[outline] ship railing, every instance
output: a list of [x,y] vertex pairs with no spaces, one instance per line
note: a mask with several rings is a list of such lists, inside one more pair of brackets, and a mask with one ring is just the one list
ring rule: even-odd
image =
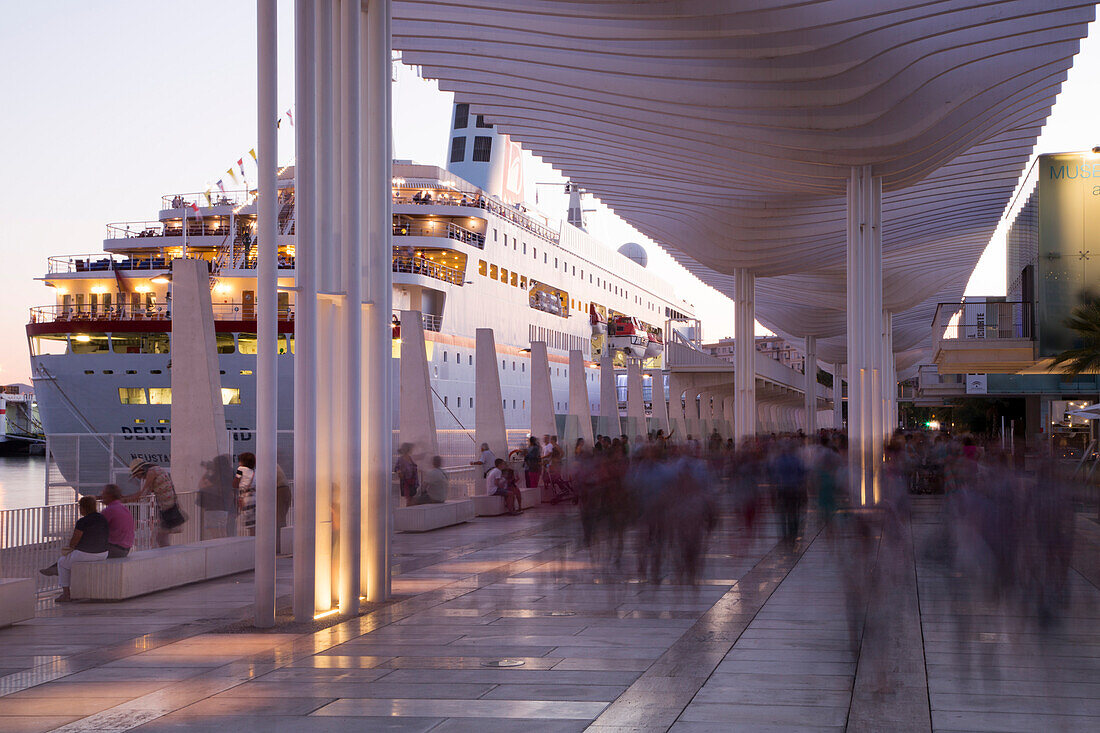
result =
[[520,209],[506,205],[482,195],[459,194],[451,194],[444,192],[432,192],[427,198],[419,192],[400,191],[393,194],[393,204],[400,204],[434,206],[455,206],[479,208],[506,219],[545,240],[557,245],[560,239],[558,233],[539,223]]
[[179,193],[162,196],[161,201],[161,210],[168,210],[188,208],[194,203],[201,208],[206,208],[218,206],[239,206],[252,203],[256,195],[255,191],[243,190],[228,190],[223,192],[215,189],[202,192]]
[[[30,308],[30,323],[35,324],[59,322],[69,322],[92,325],[101,330],[109,331],[111,322],[126,321],[157,320],[171,320],[171,307],[161,304],[148,305],[118,304],[107,306],[101,304],[96,306],[85,304],[37,306]],[[214,321],[251,321],[257,318],[256,304],[236,303],[214,303],[213,307]],[[295,316],[294,306],[280,306],[278,313],[279,321],[293,321]]]
[[[434,314],[425,313],[421,313],[423,328],[429,331],[440,332],[442,328],[442,316]],[[393,322],[395,337],[399,336],[401,312],[399,309],[393,309]]]
[[393,237],[410,236],[441,237],[448,238],[475,246],[483,250],[486,236],[447,221],[413,219],[406,217],[398,217],[393,224]]
[[[176,224],[158,221],[134,221],[132,222],[116,222],[107,224],[107,239],[153,238],[166,237],[181,237],[183,233],[182,221]],[[190,214],[187,223],[187,233],[189,237],[213,236],[226,236],[229,232],[229,227],[227,223],[213,218],[209,220],[202,218],[196,218]]]
[[[89,272],[137,271],[171,270],[171,258],[163,255],[143,257],[132,256],[128,257],[118,257],[101,253],[97,254],[48,257],[48,273],[53,274]],[[194,253],[196,257],[202,258],[198,253]]]
[[465,281],[463,271],[433,261],[423,256],[394,254],[393,259],[392,272],[397,273],[406,273],[425,276],[462,286]]

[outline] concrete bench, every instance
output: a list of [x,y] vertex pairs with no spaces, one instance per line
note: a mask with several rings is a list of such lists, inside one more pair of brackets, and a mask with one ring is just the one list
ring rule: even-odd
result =
[[395,507],[393,514],[395,531],[412,532],[422,532],[462,523],[473,519],[475,515],[474,501],[470,499],[457,499],[435,504],[423,504],[407,507]]
[[[496,495],[476,495],[470,498],[474,503],[474,509],[477,516],[496,516],[506,513],[504,498]],[[522,506],[524,510],[531,508],[540,504],[540,488],[521,488]]]
[[22,578],[0,578],[0,628],[22,621],[33,619],[35,615],[36,595],[36,587],[34,579]]
[[255,537],[231,537],[203,541],[195,543],[136,552],[125,558],[74,564],[70,590],[74,599],[122,600],[158,591],[247,571],[254,569]]

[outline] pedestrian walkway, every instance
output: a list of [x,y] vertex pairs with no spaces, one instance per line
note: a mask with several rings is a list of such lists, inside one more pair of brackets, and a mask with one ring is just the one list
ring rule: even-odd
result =
[[[938,499],[919,499],[910,515],[880,534],[877,520],[862,534],[854,522],[835,520],[823,529],[812,523],[793,546],[778,542],[770,520],[756,539],[744,538],[728,516],[713,536],[699,585],[644,584],[631,576],[629,551],[622,576],[594,563],[580,544],[572,507],[541,507],[518,517],[481,518],[463,526],[395,538],[395,601],[319,631],[250,632],[244,623],[253,588],[248,574],[113,604],[80,604],[42,611],[35,621],[0,631],[0,733],[44,731],[374,731],[593,731],[1100,730],[1100,591],[1078,573],[1071,580],[1073,601],[1059,625],[1039,633],[1033,619],[1007,613],[1005,605],[959,593],[957,578],[944,578],[922,550],[938,524]],[[1087,531],[1079,533],[1078,554],[1096,553]]]

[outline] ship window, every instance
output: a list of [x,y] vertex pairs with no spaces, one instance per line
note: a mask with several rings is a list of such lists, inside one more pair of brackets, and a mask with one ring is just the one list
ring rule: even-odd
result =
[[498,231],[495,227],[493,230],[493,241],[496,242],[498,238]]
[[519,287],[523,289],[527,289],[527,277],[525,276],[521,276],[520,278],[520,282]]
[[448,397],[446,396],[443,397],[443,402],[446,407],[448,404]]
[[[150,369],[150,374],[154,374],[154,375],[163,373],[162,372],[162,370],[157,369],[151,370]],[[224,371],[222,371],[221,374],[224,374]]]
[[103,370],[103,374],[108,375],[113,375],[114,371],[112,370]]
[[485,128],[492,129],[493,125],[485,121],[484,116],[480,114],[476,116],[476,127],[481,128]]
[[484,260],[479,260],[478,271],[480,275],[485,276],[487,273],[487,262]]
[[513,398],[512,403],[512,408],[515,409],[516,407],[516,402]]
[[457,397],[457,407],[459,407],[460,408],[462,404],[461,401],[461,396]]
[[475,398],[471,397],[469,399],[469,405],[471,408],[474,407],[474,399]]
[[443,362],[447,364],[448,358],[447,352],[443,352]]
[[500,275],[500,282],[507,284],[509,277],[509,273],[507,269],[501,268]]
[[134,421],[135,424],[143,424],[145,423],[145,419],[141,418],[135,418]]
[[126,372],[125,373],[129,375],[135,374],[137,373],[136,370],[126,370]]
[[104,353],[109,351],[107,334],[104,333],[94,334],[75,334],[71,337],[70,344],[70,353],[77,354]]
[[216,333],[216,343],[217,353],[222,354],[230,354],[235,352],[235,346],[234,337],[232,333]]
[[558,266],[559,261],[558,258],[555,258],[555,265],[554,263],[555,270]]
[[490,279],[496,280],[498,277],[498,266],[495,264],[491,264],[489,267],[489,275]]
[[255,355],[257,352],[257,336],[254,334],[242,334],[244,333],[238,335],[238,349],[239,353],[244,354]]
[[164,418],[160,418],[159,420],[158,418],[158,423],[163,424],[169,424],[171,420]]
[[465,129],[468,125],[469,109],[469,105],[465,103],[460,103],[455,106],[455,110],[454,129]]
[[241,404],[240,397],[240,392],[239,388],[231,388],[221,387],[221,394],[223,405],[237,405]]
[[510,277],[510,284],[513,286],[518,286],[518,278],[517,273],[513,270]]
[[240,369],[239,374],[243,376],[250,376],[254,373],[253,372],[252,370],[241,370]]
[[146,393],[144,388],[136,387],[124,387],[118,389],[120,403],[126,405],[143,405],[147,404]]
[[548,262],[548,257],[547,253],[544,252],[544,264],[547,264]]
[[473,363],[473,355],[470,355],[469,358],[469,363],[472,367]]
[[112,348],[115,353],[130,354],[167,354],[170,350],[170,341],[168,333],[133,333],[121,334],[117,333],[112,336]]
[[474,138],[474,145],[472,155],[472,161],[477,162],[489,162],[491,158],[492,138],[485,136],[478,136]]
[[512,363],[512,371],[515,371],[516,369],[516,363],[514,360]]
[[533,258],[536,259],[537,259],[537,247],[533,247]]
[[149,404],[160,405],[171,405],[171,387],[151,387],[149,390]]
[[465,149],[466,137],[456,137],[452,139],[452,143],[449,162],[454,163],[459,162],[463,162],[465,154]]
[[525,373],[525,363],[521,363],[521,372]]
[[523,244],[522,242],[522,253],[525,254],[527,253],[527,245],[525,241]]

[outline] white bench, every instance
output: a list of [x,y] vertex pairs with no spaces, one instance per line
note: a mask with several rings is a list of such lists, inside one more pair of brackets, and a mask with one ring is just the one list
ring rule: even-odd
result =
[[470,499],[457,499],[439,503],[395,507],[393,514],[395,531],[412,532],[422,532],[462,523],[473,519],[475,515],[474,501]]
[[[477,516],[496,516],[506,513],[504,497],[496,495],[476,495],[471,498],[474,503],[474,509]],[[524,510],[531,508],[540,504],[540,488],[521,488],[522,506]]]
[[74,599],[121,600],[192,583],[244,572],[254,569],[255,537],[230,537],[203,541],[195,543],[136,552],[125,558],[73,564],[70,592]]
[[33,619],[35,615],[36,595],[36,587],[34,579],[22,578],[0,578],[0,628],[25,620]]

